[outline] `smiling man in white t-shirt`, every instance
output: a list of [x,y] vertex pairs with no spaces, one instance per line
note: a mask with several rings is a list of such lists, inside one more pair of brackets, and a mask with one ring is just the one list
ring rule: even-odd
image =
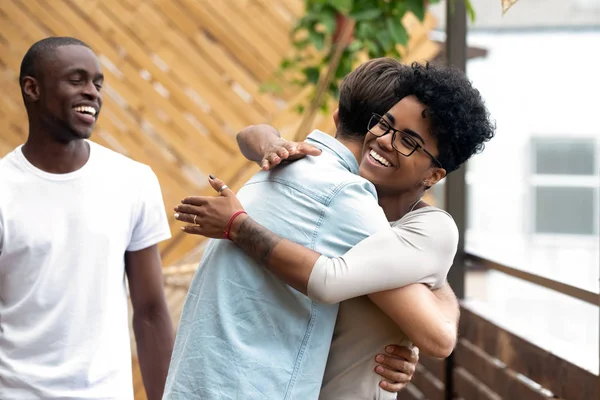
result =
[[29,50],[22,61],[20,83],[29,121],[29,134],[26,142],[0,160],[0,399],[133,399],[127,307],[127,279],[134,312],[134,326],[142,374],[149,399],[161,398],[173,344],[173,330],[164,295],[161,263],[157,243],[171,237],[158,180],[150,168],[94,143],[89,140],[102,105],[103,77],[97,57],[87,45],[74,38],[52,37],[37,42]]

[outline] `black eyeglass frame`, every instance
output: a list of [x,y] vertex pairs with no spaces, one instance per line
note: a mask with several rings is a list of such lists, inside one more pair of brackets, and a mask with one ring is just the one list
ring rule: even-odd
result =
[[[441,162],[426,149],[422,145],[418,143],[414,137],[404,131],[395,129],[380,115],[376,113],[373,113],[369,121],[367,128],[370,133],[378,137],[382,137],[392,132],[392,147],[400,154],[406,157],[410,157],[416,150],[421,149],[441,168],[443,169]],[[410,144],[411,142],[412,152],[405,154],[395,146],[395,142],[396,136],[399,132],[402,136],[402,139],[407,139]],[[386,128],[384,132],[380,134],[372,131],[371,129],[381,123],[382,121]]]

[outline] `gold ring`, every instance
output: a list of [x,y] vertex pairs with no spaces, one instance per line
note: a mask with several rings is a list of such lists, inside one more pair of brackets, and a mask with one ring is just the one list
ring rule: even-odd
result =
[[194,224],[198,224],[196,222],[197,215],[194,215],[193,222]]

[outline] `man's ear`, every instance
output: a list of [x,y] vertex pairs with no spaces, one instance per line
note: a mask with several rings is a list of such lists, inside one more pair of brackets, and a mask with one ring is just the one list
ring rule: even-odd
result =
[[39,83],[36,78],[29,76],[25,76],[22,80],[21,85],[22,91],[25,99],[29,102],[35,102],[39,100],[40,96],[40,87]]
[[333,119],[337,130],[338,127],[339,119],[339,108],[336,108],[334,112],[333,113]]

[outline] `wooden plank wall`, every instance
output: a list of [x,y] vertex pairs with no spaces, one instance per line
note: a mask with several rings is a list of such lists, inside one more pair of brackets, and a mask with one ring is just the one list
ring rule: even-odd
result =
[[[534,400],[557,399],[569,400],[598,399],[600,396],[599,377],[525,340],[501,327],[489,316],[483,316],[468,304],[461,306],[460,339],[453,355],[456,365],[452,373],[454,399],[471,400]],[[443,360],[422,356],[412,382],[405,391],[399,393],[398,400],[445,400],[446,364]]]
[[[21,59],[30,45],[48,35],[74,36],[89,44],[98,55],[105,73],[104,105],[93,140],[151,166],[160,180],[167,209],[171,210],[183,196],[202,192],[209,172],[228,179],[241,168],[234,134],[248,124],[270,121],[283,110],[291,90],[286,89],[281,99],[259,92],[259,85],[270,77],[288,48],[290,26],[303,10],[303,0],[84,0],[1,0],[0,5],[0,129],[0,157],[25,140],[27,125],[18,82],[18,75]],[[161,245],[165,265],[174,262],[197,243],[189,240],[176,240]],[[178,229],[169,211],[174,235]]]
[[[281,59],[290,48],[289,31],[296,18],[303,13],[303,0],[1,0],[0,5],[0,124],[0,158],[26,139],[26,118],[18,84],[18,73],[22,57],[32,43],[47,36],[74,36],[89,44],[99,57],[105,73],[104,105],[93,140],[152,167],[160,181],[174,239],[160,244],[164,265],[172,264],[200,243],[199,239],[183,235],[172,215],[172,209],[186,194],[213,194],[206,181],[207,174],[212,173],[227,181],[232,188],[240,187],[257,168],[240,158],[234,136],[239,129],[250,124],[269,122],[286,131],[292,131],[300,119],[289,105],[305,92],[284,85],[280,97],[259,92],[260,84],[271,78]],[[425,24],[420,24],[411,14],[404,21],[411,35],[406,59],[431,59],[437,52],[437,46],[427,39],[427,32],[435,26],[435,20],[430,14]],[[328,132],[334,127],[329,117],[319,116],[314,125]]]

